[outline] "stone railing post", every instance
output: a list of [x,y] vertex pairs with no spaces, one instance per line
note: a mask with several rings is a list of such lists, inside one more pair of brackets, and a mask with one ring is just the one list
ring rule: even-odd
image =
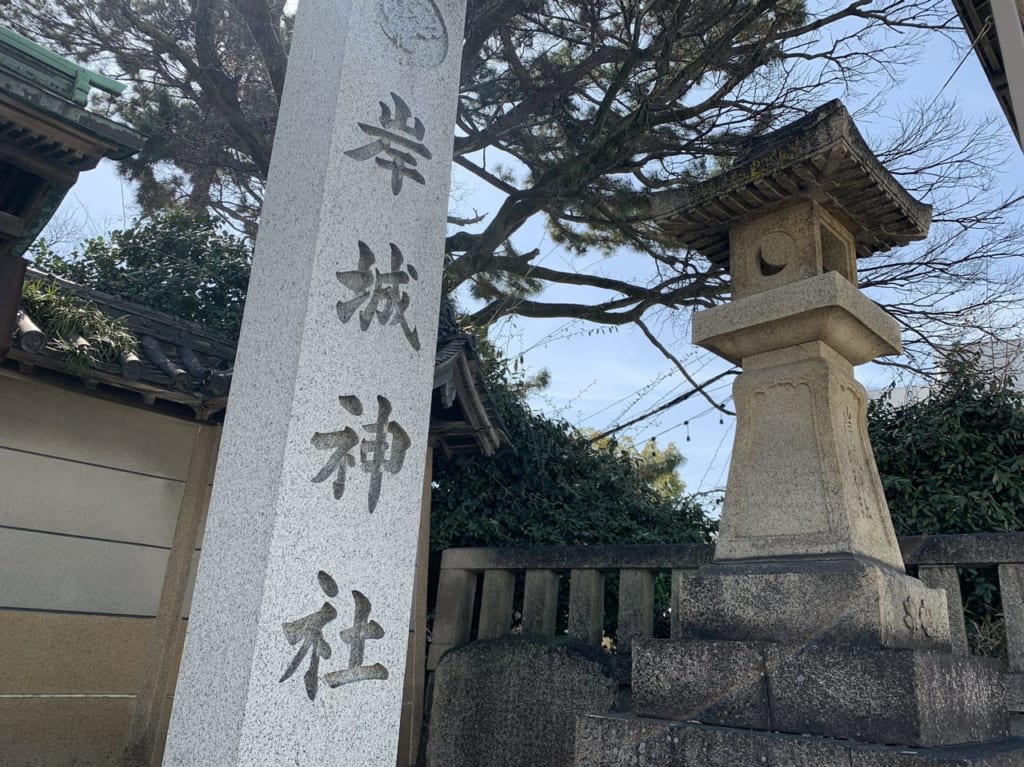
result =
[[1009,563],[998,565],[998,572],[1007,644],[1007,660],[1011,673],[1008,678],[1007,708],[1010,715],[1010,734],[1024,738],[1024,564]]
[[962,596],[957,568],[952,565],[941,565],[937,566],[920,566],[918,573],[918,577],[927,587],[945,590],[949,617],[951,648],[952,652],[959,655],[969,655],[969,650],[964,617]]
[[436,610],[427,665],[428,671],[433,671],[444,652],[453,647],[467,642],[471,636],[473,608],[476,594],[477,574],[468,570],[445,570],[443,562],[439,581]]
[[515,573],[503,570],[487,570],[484,575],[481,598],[481,604],[477,636],[481,640],[498,638],[508,634],[512,623],[515,582]]
[[1024,673],[1024,564],[1012,564],[1008,563],[997,566],[1007,640],[1007,657],[1010,670],[1017,673]]
[[600,570],[586,569],[576,569],[571,571],[568,634],[572,638],[590,645],[600,645],[603,635],[604,603],[604,575]]
[[631,650],[634,640],[651,637],[653,629],[654,576],[650,571],[642,569],[624,569],[620,571],[617,647],[620,651]]
[[684,569],[672,569],[671,574],[671,588],[670,603],[671,607],[670,634],[672,639],[679,639],[683,636],[682,631],[682,615],[684,610],[680,608],[686,593],[686,584],[691,577],[698,572],[697,568],[686,568]]
[[551,570],[528,570],[525,577],[522,629],[523,634],[554,637],[556,623],[559,579],[558,572]]

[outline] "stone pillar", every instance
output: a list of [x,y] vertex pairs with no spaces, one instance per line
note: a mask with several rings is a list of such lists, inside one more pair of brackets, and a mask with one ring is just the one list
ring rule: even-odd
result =
[[550,637],[555,636],[559,582],[559,573],[549,570],[528,570],[525,577],[522,624],[522,634]]
[[164,765],[235,767],[263,765],[393,767],[396,757],[433,371],[464,0],[303,0],[299,7],[220,456],[165,755]]
[[616,647],[619,652],[630,651],[635,640],[646,638],[652,636],[654,617],[653,607],[654,599],[654,576],[650,571],[638,569],[624,569],[620,571],[617,639]]
[[944,590],[946,596],[947,610],[949,615],[951,642],[952,651],[957,654],[966,656],[970,654],[966,630],[962,593],[960,587],[959,574],[955,566],[932,566],[926,565],[919,568],[918,576],[923,583],[932,588]]
[[427,670],[432,672],[436,669],[441,657],[447,650],[469,641],[472,630],[472,622],[477,586],[477,574],[472,571],[457,569],[446,569],[443,557],[437,592],[436,603],[439,608],[434,618],[431,643],[428,651]]
[[592,645],[600,645],[603,637],[605,577],[601,571],[589,569],[574,569],[570,575],[570,593],[568,623],[568,634],[572,639]]

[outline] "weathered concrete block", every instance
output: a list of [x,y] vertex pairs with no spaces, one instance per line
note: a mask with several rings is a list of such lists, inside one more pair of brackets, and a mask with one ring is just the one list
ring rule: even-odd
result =
[[765,649],[771,695],[771,728],[786,732],[809,733],[886,743],[927,747],[999,739],[1007,737],[1004,676],[1000,662],[930,651],[827,645],[816,645],[800,648],[766,645]]
[[1000,662],[933,651],[840,645],[783,645],[753,642],[648,640],[634,647],[632,709],[637,715],[723,726],[825,736],[918,747],[935,746],[999,739],[1007,736],[1005,676]]
[[1017,738],[981,744],[942,748],[915,749],[903,747],[874,745],[848,740],[837,740],[807,735],[795,735],[621,716],[592,716],[581,716],[577,722],[575,767],[1020,767],[1024,762],[1024,739]]
[[1018,767],[1024,764],[1024,739],[1016,738],[1002,741],[942,748],[914,750],[910,749],[863,749],[851,752],[850,767]]
[[525,638],[509,638],[468,644],[445,653],[436,671],[427,756],[428,767],[569,767],[573,763],[576,715],[609,712],[615,708],[619,686],[612,659],[597,648]]
[[706,723],[765,730],[770,729],[768,693],[766,685],[764,647],[759,643],[699,641],[648,640],[636,642],[633,651],[632,710],[636,715],[684,721],[694,719]]
[[679,609],[682,638],[775,642],[795,645],[828,641],[876,646],[949,649],[951,645],[945,594],[895,570],[849,556],[828,559],[784,560],[772,563],[720,563],[706,566],[688,580],[675,606]]

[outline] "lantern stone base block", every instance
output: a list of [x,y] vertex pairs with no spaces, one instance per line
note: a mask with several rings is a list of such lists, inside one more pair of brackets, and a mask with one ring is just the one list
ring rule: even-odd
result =
[[719,640],[762,641],[796,644],[824,641],[895,648],[947,649],[951,647],[947,602],[943,591],[925,586],[920,580],[876,563],[840,556],[832,558],[812,558],[739,563],[717,563],[706,566],[688,580],[674,608],[678,610],[683,638]]
[[852,365],[825,342],[812,342],[748,357],[732,389],[738,422],[715,561],[802,556],[828,556],[840,553],[854,554],[902,570],[902,559],[869,442],[866,421],[867,398],[863,387],[853,377]]
[[1009,738],[995,741],[934,748],[913,748],[873,744],[849,740],[712,726],[699,723],[640,718],[623,715],[589,715],[577,719],[575,767],[759,767],[1019,767],[1024,761],[1024,738]]
[[1004,669],[999,661],[929,650],[899,649],[819,643],[805,645],[715,641],[641,640],[634,646],[632,712],[638,716],[684,721],[697,720],[705,724],[803,734],[923,748],[1007,738]]

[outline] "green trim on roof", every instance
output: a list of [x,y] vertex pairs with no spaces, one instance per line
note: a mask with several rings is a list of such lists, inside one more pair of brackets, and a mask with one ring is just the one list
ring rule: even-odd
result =
[[[0,69],[6,69],[50,92],[84,106],[87,102],[90,89],[95,88],[113,95],[119,95],[125,90],[125,85],[76,64],[40,46],[10,29],[0,26]],[[2,50],[5,46],[22,55],[13,55]]]
[[64,98],[57,96],[22,78],[10,73],[0,66],[0,93],[27,105],[32,109],[55,117],[64,125],[86,131],[111,146],[102,156],[117,160],[123,159],[139,151],[143,144],[143,137],[133,129],[99,114],[88,111],[84,106],[75,104]]

